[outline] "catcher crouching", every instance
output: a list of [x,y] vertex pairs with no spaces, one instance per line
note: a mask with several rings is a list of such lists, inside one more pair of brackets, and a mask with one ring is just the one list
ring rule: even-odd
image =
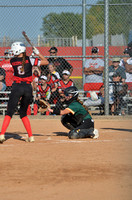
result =
[[58,115],[62,115],[61,120],[62,124],[68,129],[71,131],[68,134],[69,139],[89,138],[96,139],[99,137],[99,134],[97,129],[94,129],[94,122],[88,110],[78,98],[78,89],[74,86],[70,86],[72,87],[69,87],[64,90],[65,100],[67,106],[64,110],[60,110],[58,107],[54,107],[54,109],[51,109],[48,105],[48,110],[52,113]]

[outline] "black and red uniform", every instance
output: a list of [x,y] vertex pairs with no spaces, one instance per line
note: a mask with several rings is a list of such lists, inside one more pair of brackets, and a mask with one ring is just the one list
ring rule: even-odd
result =
[[10,90],[13,82],[13,77],[14,71],[12,65],[10,64],[10,60],[9,59],[7,60],[3,60],[0,62],[0,66],[5,70],[6,75],[5,80],[7,88]]
[[[58,84],[59,80],[55,74],[53,74],[50,76],[50,80],[48,81],[47,82],[48,85],[50,86],[51,90],[54,88],[55,88],[55,84]],[[50,105],[51,104],[57,103],[55,102],[57,101],[59,97],[58,88],[53,92],[51,91],[51,95],[49,101]]]
[[46,93],[49,92],[50,92],[50,86],[48,84],[44,90],[43,89],[41,85],[38,85],[37,88],[37,95],[40,95],[41,99],[44,99],[45,101],[46,97]]
[[10,62],[14,70],[14,82],[12,86],[12,90],[10,95],[9,98],[7,110],[7,115],[11,117],[14,113],[19,101],[20,101],[20,108],[19,112],[20,114],[20,118],[27,116],[27,111],[28,105],[29,105],[32,98],[32,88],[31,84],[32,80],[32,67],[35,66],[39,66],[40,64],[40,60],[37,59],[39,58],[34,58],[26,56],[24,71],[22,71],[22,59],[24,58],[19,57],[15,57],[10,60]]
[[48,81],[47,82],[47,83],[50,87],[52,91],[53,88],[55,88],[55,84],[58,84],[59,80],[55,74],[53,74],[50,76],[50,80]]
[[69,80],[66,84],[62,79],[60,81],[59,79],[58,86],[58,90],[59,90],[63,91],[61,92],[64,93],[64,90],[69,87],[74,86],[74,84],[72,80],[70,78]]

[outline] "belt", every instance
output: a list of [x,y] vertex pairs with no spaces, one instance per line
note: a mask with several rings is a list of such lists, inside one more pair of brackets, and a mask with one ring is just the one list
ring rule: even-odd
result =
[[21,83],[27,84],[31,84],[31,82],[27,81],[14,81],[14,83],[22,84]]

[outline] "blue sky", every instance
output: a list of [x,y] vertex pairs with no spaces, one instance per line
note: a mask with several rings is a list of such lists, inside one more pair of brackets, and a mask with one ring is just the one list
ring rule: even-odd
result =
[[[64,12],[68,12],[81,13],[82,9],[81,4],[82,4],[82,0],[32,0],[0,0],[0,11],[1,15],[0,30],[0,38],[3,38],[4,36],[12,38],[18,38],[22,37],[21,33],[23,30],[27,32],[30,37],[35,38],[39,35],[42,35],[42,31],[40,31],[41,27],[42,27],[43,17],[44,17],[51,12],[59,13]],[[97,0],[87,0],[86,3],[91,4],[96,4]],[[30,6],[36,5],[39,7],[17,7],[18,6],[24,6],[22,5],[27,6],[26,5]],[[57,6],[57,7],[54,5],[61,5],[72,5],[70,6],[61,6],[63,7]],[[79,5],[81,6],[71,6],[73,5]],[[15,7],[8,7],[14,5]],[[44,7],[40,5],[45,5]]]

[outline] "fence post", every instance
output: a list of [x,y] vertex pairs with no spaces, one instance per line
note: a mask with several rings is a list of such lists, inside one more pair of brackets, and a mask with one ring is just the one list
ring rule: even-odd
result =
[[104,59],[105,67],[104,71],[105,69],[104,77],[105,93],[105,115],[109,115],[109,0],[105,0],[105,5],[104,3],[105,9],[104,8],[105,12],[105,25],[104,40]]
[[82,78],[83,80],[82,81],[84,86],[85,80],[85,76],[83,72],[85,60],[86,52],[86,0],[82,0],[82,9],[83,23],[82,21],[83,27],[82,26],[83,30],[82,35],[83,33],[82,38],[82,57],[83,55],[82,60]]

